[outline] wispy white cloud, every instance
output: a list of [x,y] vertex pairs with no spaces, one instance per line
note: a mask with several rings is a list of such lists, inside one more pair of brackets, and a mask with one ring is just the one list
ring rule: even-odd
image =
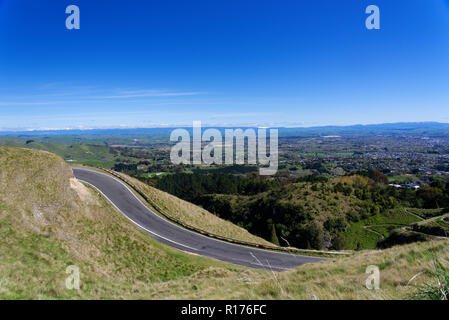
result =
[[93,97],[90,98],[109,99],[121,99],[128,98],[149,97],[171,97],[188,96],[192,96],[204,94],[206,93],[202,92],[175,92],[155,90],[139,90],[137,91],[125,91],[115,95],[109,95]]
[[0,102],[0,106],[24,106],[43,105],[52,105],[57,104],[62,102],[52,101],[45,101],[31,102],[27,101],[26,103],[25,101],[19,102],[16,101],[12,102]]
[[[86,90],[81,90],[78,88],[74,91],[72,86],[69,90],[64,90],[60,91],[56,90],[51,90],[50,92],[33,94],[33,95],[26,94],[14,96],[4,96],[3,98],[8,100],[0,101],[0,106],[28,106],[64,104],[98,102],[107,101],[113,99],[138,99],[136,100],[128,100],[125,102],[141,102],[146,100],[141,98],[145,98],[184,97],[201,95],[207,93],[198,91],[180,91],[158,90],[125,90],[121,91],[113,90],[92,90],[92,87],[85,87]],[[59,100],[53,100],[53,98],[58,96]]]

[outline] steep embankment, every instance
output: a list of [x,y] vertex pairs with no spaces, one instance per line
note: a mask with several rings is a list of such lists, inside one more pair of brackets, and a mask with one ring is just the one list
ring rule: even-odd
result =
[[[383,251],[363,251],[351,257],[303,266],[295,270],[280,273],[242,268],[183,253],[154,241],[119,214],[94,190],[85,186],[74,179],[70,168],[57,156],[44,152],[0,147],[0,298],[142,298],[150,299],[191,298],[213,298],[246,299],[250,298],[325,299],[410,298],[415,292],[415,285],[433,280],[425,271],[432,271],[434,259],[447,260],[449,256],[447,241],[420,243],[396,247]],[[365,286],[367,265],[378,265],[381,271],[380,290],[367,290]],[[66,269],[69,265],[79,266],[81,283],[80,290],[65,289]]]

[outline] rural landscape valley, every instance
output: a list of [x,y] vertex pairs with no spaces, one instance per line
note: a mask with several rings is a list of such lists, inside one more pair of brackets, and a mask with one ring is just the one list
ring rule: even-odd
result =
[[[263,177],[250,165],[190,166],[170,164],[167,153],[170,143],[161,129],[149,129],[138,133],[132,130],[60,132],[7,133],[0,137],[2,232],[2,262],[0,266],[3,277],[0,295],[4,298],[140,298],[299,299],[423,299],[423,288],[434,283],[436,272],[447,272],[449,221],[449,174],[446,170],[449,160],[449,140],[439,124],[408,124],[415,132],[389,132],[381,126],[369,129],[377,131],[376,142],[362,150],[357,146],[368,138],[361,133],[348,133],[345,127],[331,129],[341,134],[326,138],[328,128],[317,134],[314,130],[300,130],[289,137],[289,130],[281,128],[280,169],[275,176]],[[73,173],[76,168],[94,170],[109,175],[113,172],[145,194],[151,202],[144,203],[157,213],[154,203],[183,224],[223,237],[259,246],[278,247],[283,254],[311,257],[294,268],[276,269],[275,265],[261,263],[250,246],[247,260],[255,263],[247,266],[207,258],[207,252],[191,255],[187,249],[159,239],[126,219],[100,190],[77,179]],[[83,270],[83,291],[66,291],[64,266],[73,264]],[[365,267],[378,264],[383,275],[382,291],[365,289]],[[417,141],[416,145],[400,144],[404,141]]]

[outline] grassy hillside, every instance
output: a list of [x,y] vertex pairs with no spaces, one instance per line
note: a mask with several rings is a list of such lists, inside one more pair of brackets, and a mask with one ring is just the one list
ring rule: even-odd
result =
[[[273,178],[265,178],[252,174],[244,176],[178,173],[157,178],[152,181],[157,187],[181,198],[199,205],[219,216],[243,227],[252,233],[276,244],[289,245],[301,248],[342,250],[369,249],[378,248],[420,240],[426,237],[415,227],[414,233],[403,233],[404,229],[409,229],[424,216],[438,215],[441,210],[425,209],[409,209],[411,205],[422,205],[439,203],[443,204],[445,188],[422,188],[424,192],[403,189],[399,191],[388,186],[388,178],[378,171],[372,170],[358,174],[336,178],[315,177],[310,176],[293,181],[284,181]],[[445,233],[442,228],[437,235]]]
[[[252,196],[217,194],[203,196],[201,200],[204,207],[236,223],[242,222],[245,227],[251,232],[269,239],[270,233],[265,231],[271,219],[275,225],[278,238],[283,238],[293,245],[302,248],[310,247],[316,249],[328,248],[339,249],[371,249],[376,248],[377,243],[389,235],[392,230],[419,221],[419,218],[404,210],[390,208],[382,203],[383,199],[376,202],[370,196],[365,199],[354,192],[339,191],[337,182],[330,181],[323,183],[309,183],[303,182],[290,184],[278,189],[260,193]],[[380,232],[373,229],[382,229]]]
[[378,243],[389,236],[394,230],[410,225],[420,220],[419,218],[403,208],[397,208],[384,213],[380,213],[357,222],[352,223],[346,231],[342,235],[343,238],[347,247],[355,249],[359,248],[372,249],[376,248]]
[[[369,250],[363,251],[351,257],[315,264],[306,265],[300,268],[278,275],[279,284],[277,288],[264,282],[250,292],[255,295],[248,297],[280,298],[278,297],[302,299],[415,299],[423,284],[431,284],[435,286],[437,280],[433,274],[435,270],[435,261],[441,261],[445,267],[446,275],[449,265],[449,248],[447,240],[411,244],[402,246],[398,246],[385,250]],[[376,265],[380,270],[380,290],[366,290],[365,283],[367,278],[366,269],[370,265]]]
[[116,159],[124,159],[127,157],[120,157],[117,152],[113,152],[109,146],[100,145],[78,144],[60,144],[44,142],[38,142],[31,139],[24,141],[8,139],[0,139],[0,145],[12,147],[24,148],[47,151],[58,155],[70,163],[91,165],[96,166],[102,166],[110,169],[113,166]]
[[[19,298],[26,299],[78,298],[165,299],[188,298],[198,299],[217,298],[240,299],[357,299],[412,298],[416,292],[416,284],[431,283],[433,279],[428,272],[432,271],[434,259],[449,260],[449,247],[446,241],[436,241],[395,247],[384,251],[362,251],[351,257],[303,266],[297,269],[281,273],[249,269],[219,262],[184,253],[157,242],[139,230],[110,206],[97,192],[74,179],[69,166],[59,157],[46,152],[0,147],[0,298],[13,299]],[[365,288],[366,268],[370,264],[378,265],[381,270],[381,290],[369,290]],[[66,269],[70,265],[78,266],[81,273],[81,287],[79,291],[65,289]],[[409,285],[409,281],[415,274],[419,274]]]
[[50,139],[36,139],[36,141],[32,139],[2,139],[0,136],[0,145],[8,147],[25,148],[30,149],[47,151],[58,155],[69,163],[94,166],[99,166],[111,169],[117,162],[125,162],[129,164],[136,163],[144,155],[149,156],[148,152],[142,149],[136,148],[118,148],[105,145],[106,141],[92,141],[91,143],[96,142],[100,144],[88,144],[75,143],[71,144],[60,142],[62,143],[45,142],[45,140],[54,140],[54,138]]

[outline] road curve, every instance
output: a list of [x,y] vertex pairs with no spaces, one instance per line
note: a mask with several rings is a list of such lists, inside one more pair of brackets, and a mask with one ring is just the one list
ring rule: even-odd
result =
[[231,263],[255,268],[266,269],[277,271],[283,271],[306,263],[317,262],[324,260],[321,258],[304,256],[258,249],[230,243],[205,236],[185,229],[172,223],[156,214],[143,204],[125,184],[114,177],[94,170],[83,168],[72,168],[76,178],[91,185],[103,194],[121,213],[135,224],[151,235],[155,239],[159,241],[181,250]]

